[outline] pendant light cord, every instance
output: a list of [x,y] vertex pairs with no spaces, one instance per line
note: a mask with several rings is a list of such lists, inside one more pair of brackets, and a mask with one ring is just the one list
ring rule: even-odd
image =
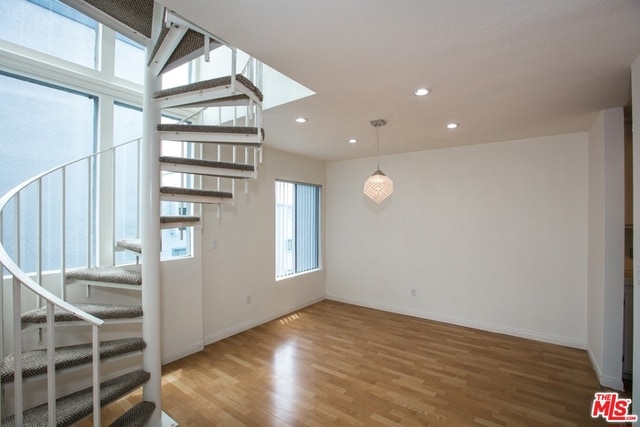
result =
[[380,170],[380,153],[379,136],[379,132],[378,127],[380,126],[375,126],[376,131],[377,147],[377,170]]

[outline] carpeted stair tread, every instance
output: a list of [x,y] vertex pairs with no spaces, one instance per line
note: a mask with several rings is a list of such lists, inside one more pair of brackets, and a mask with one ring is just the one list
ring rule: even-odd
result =
[[[197,82],[182,86],[161,90],[154,93],[153,98],[157,99],[208,89],[225,86],[229,86],[231,83],[231,76],[221,77]],[[241,84],[254,93],[261,102],[263,99],[263,95],[259,88],[256,87],[251,80],[240,74],[236,74],[236,82]],[[232,96],[233,99],[246,98],[244,95]]]
[[[83,344],[56,348],[55,355],[55,371],[92,363],[92,343],[87,344]],[[144,350],[146,345],[142,338],[136,337],[99,342],[100,359],[102,360],[125,354]],[[46,349],[41,349],[22,352],[22,359],[23,367],[22,378],[28,378],[47,374],[47,353]],[[14,381],[15,366],[15,354],[9,354],[4,360],[0,369],[2,384],[9,383]]]
[[122,267],[112,266],[105,266],[103,267],[99,267],[83,268],[71,270],[66,273],[66,278],[69,280],[80,280],[100,282],[125,284],[130,285],[142,285],[142,276],[139,271],[131,270]]
[[223,162],[206,160],[189,158],[179,157],[162,156],[158,159],[162,163],[174,164],[178,165],[197,166],[242,171],[248,171],[252,172],[255,170],[254,165]]
[[[154,0],[138,0],[134,1],[124,0],[84,0],[90,5],[103,12],[128,27],[143,35],[147,38],[151,38],[151,32]],[[95,19],[99,20],[99,16],[95,16]]]
[[[141,239],[123,239],[116,242],[117,247],[141,254],[142,252],[142,244]],[[140,283],[141,285],[141,278]]]
[[[56,400],[56,426],[61,427],[70,426],[93,413],[92,396],[92,386],[83,390],[67,395]],[[134,390],[146,382],[150,378],[150,374],[142,370],[138,370],[101,383],[100,388],[100,402],[101,406],[107,405]],[[47,403],[28,410],[24,412],[24,426],[47,426]],[[1,423],[2,427],[14,427],[16,422],[13,415],[3,419]]]
[[194,189],[178,187],[160,187],[160,193],[170,195],[197,196],[216,198],[226,198],[230,199],[233,197],[232,193],[218,191],[208,190]]
[[194,216],[187,216],[176,215],[172,216],[160,216],[160,224],[184,223],[196,223],[200,221],[200,217]]
[[[224,126],[202,125],[174,124],[159,124],[156,130],[163,132],[194,132],[201,133],[224,134],[235,134],[256,135],[258,128],[254,127],[240,126]],[[262,140],[266,136],[263,128],[261,128]]]
[[109,427],[144,427],[153,413],[156,407],[155,403],[147,401],[143,401],[136,404],[112,423]]
[[[176,47],[163,67],[162,71],[174,68],[182,63],[181,59],[186,58],[192,58],[194,52],[203,51],[200,53],[204,54],[204,36],[194,30],[189,29]],[[165,25],[163,25],[161,32],[155,45],[154,46],[153,52],[147,65],[151,65],[152,62],[163,43],[166,37],[169,32],[169,28]],[[220,45],[215,43],[211,43],[209,48],[213,49]]]
[[[127,319],[134,319],[142,316],[142,309],[140,305],[126,305],[104,304],[80,303],[72,303],[75,307],[102,320]],[[24,312],[21,316],[22,325],[35,324],[42,324],[46,323],[46,308],[40,308]],[[60,322],[81,320],[73,314],[65,310],[56,307],[54,314],[55,321]]]

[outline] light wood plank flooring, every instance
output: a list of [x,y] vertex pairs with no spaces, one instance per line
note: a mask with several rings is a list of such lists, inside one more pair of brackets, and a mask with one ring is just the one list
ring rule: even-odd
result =
[[[287,316],[208,346],[201,352],[163,367],[163,409],[182,426],[431,426],[570,426],[607,425],[602,419],[592,420],[590,410],[594,393],[601,390],[585,351],[461,327],[329,301],[323,301]],[[104,412],[105,422],[140,398],[138,394],[117,402],[113,408]]]

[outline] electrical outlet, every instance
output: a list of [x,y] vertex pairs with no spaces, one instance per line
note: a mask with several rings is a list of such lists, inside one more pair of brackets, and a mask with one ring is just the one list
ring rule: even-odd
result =
[[417,292],[415,288],[412,288],[411,291],[411,296],[414,297],[417,295]]
[[246,303],[247,305],[251,304],[251,295],[247,295],[246,298]]
[[212,243],[211,245],[212,249],[217,249],[219,243],[217,238],[213,238],[215,239],[212,239]]

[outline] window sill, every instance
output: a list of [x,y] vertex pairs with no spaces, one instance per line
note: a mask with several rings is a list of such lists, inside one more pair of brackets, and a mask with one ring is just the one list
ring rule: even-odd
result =
[[297,277],[301,276],[320,271],[323,269],[321,268],[316,268],[316,269],[304,271],[305,272],[294,273],[279,277],[276,277],[276,282],[283,281],[288,279]]

